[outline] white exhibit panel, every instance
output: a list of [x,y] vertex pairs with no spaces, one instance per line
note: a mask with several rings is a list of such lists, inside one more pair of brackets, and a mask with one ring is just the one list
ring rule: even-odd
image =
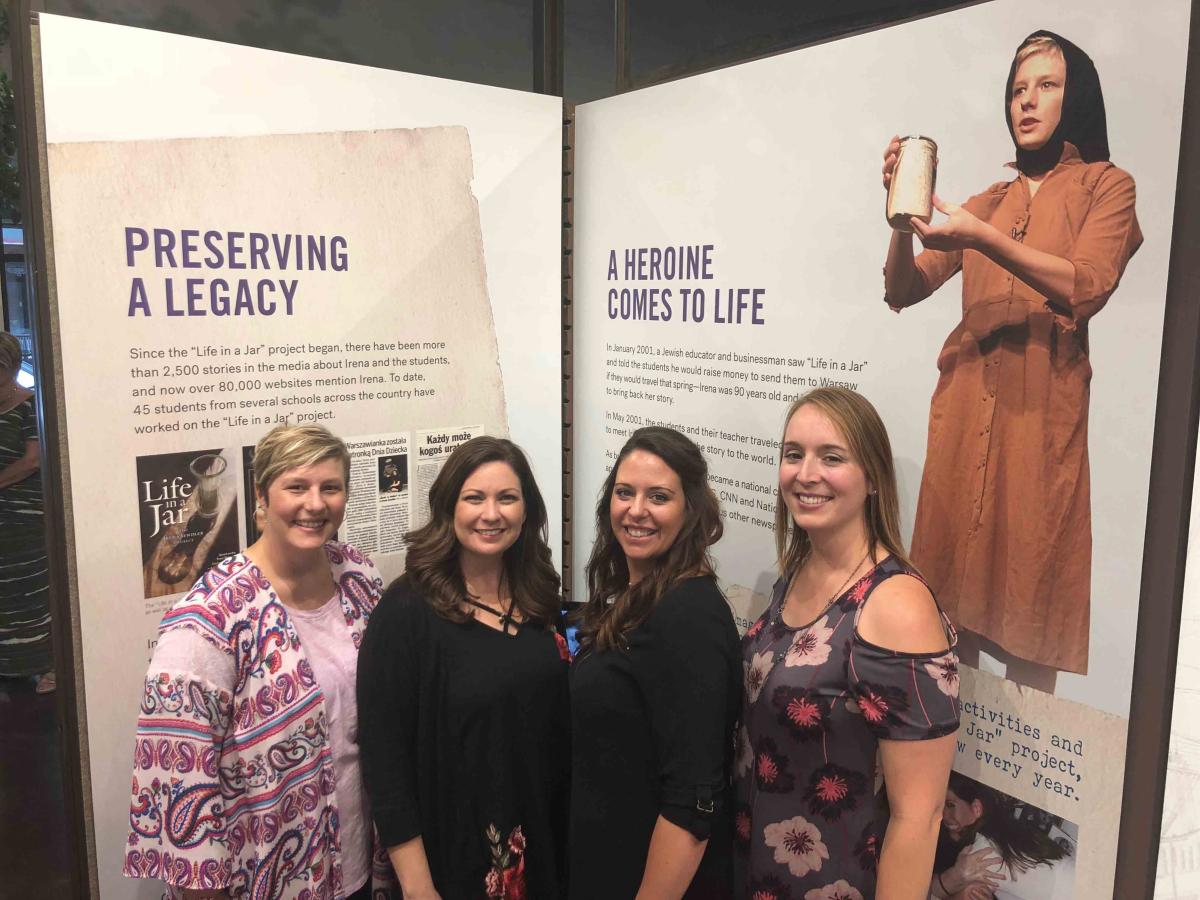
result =
[[[1060,671],[1052,694],[1007,679],[1005,666],[984,652],[978,668],[961,667],[962,720],[955,769],[1055,824],[1052,837],[1073,847],[1037,898],[1111,897],[1116,856],[1161,338],[1177,171],[1189,14],[1185,0],[1156,0],[1140,5],[994,1],[580,106],[577,110],[574,226],[575,344],[574,500],[575,590],[581,600],[599,488],[624,440],[641,425],[667,425],[689,434],[705,453],[724,514],[725,534],[714,550],[719,576],[743,629],[760,615],[778,575],[773,541],[779,444],[788,403],[810,388],[839,384],[861,392],[877,407],[890,433],[897,466],[904,538],[913,532],[941,348],[963,318],[961,275],[954,275],[926,300],[896,316],[885,303],[882,270],[890,236],[880,175],[884,149],[893,134],[932,136],[938,147],[937,195],[954,205],[1016,176],[1004,102],[1009,65],[1022,38],[1042,28],[1064,36],[1091,56],[1101,80],[1112,162],[1136,181],[1136,216],[1144,238],[1107,303],[1089,323],[1090,388],[1083,386],[1090,461],[1091,585],[1087,664],[1083,673]],[[1014,883],[1002,897],[1025,897]]]
[[479,433],[508,436],[526,449],[547,502],[552,536],[561,533],[561,100],[45,14],[40,17],[41,80],[46,132],[49,246],[61,350],[65,417],[94,833],[101,898],[160,896],[162,883],[135,883],[120,876],[129,822],[129,786],[138,703],[160,616],[213,561],[253,541],[251,450],[277,422],[316,422],[345,439],[351,452],[351,494],[340,537],[369,553],[389,580],[403,570],[405,532],[428,521],[427,490],[453,448]]

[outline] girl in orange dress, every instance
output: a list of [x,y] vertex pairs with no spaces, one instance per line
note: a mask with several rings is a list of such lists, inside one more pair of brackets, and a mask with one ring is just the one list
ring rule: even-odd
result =
[[[927,451],[912,543],[912,558],[961,629],[960,658],[976,666],[980,648],[1006,663],[1008,678],[1052,693],[1058,670],[1086,674],[1088,661],[1091,554],[1090,492],[1087,432],[1090,378],[1088,323],[1115,290],[1126,265],[1143,240],[1136,218],[1134,179],[1109,161],[1104,105],[1098,76],[1090,58],[1073,43],[1039,30],[1017,48],[1006,86],[1006,111],[1017,154],[1015,179],[995,184],[960,206],[934,200],[946,219],[935,226],[911,220],[925,249],[914,258],[911,234],[893,231],[885,268],[886,303],[897,311],[925,299],[960,269],[963,273],[962,320],[946,340],[938,359],[939,378],[931,404]],[[884,153],[883,182],[889,184],[900,143],[894,138]]]

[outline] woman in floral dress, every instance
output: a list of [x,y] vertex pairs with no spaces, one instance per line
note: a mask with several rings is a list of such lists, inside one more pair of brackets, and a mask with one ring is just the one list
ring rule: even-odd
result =
[[546,542],[547,510],[523,452],[511,441],[485,436],[466,442],[453,453],[429,490],[430,522],[408,536],[407,571],[388,588],[364,637],[358,670],[359,734],[365,780],[374,820],[407,900],[556,900],[565,894],[569,727],[566,641],[554,630],[560,613],[559,580]]
[[[822,387],[800,398],[789,411],[781,448],[776,533],[780,572],[769,607],[744,637],[745,697],[736,766],[738,891],[754,900],[873,900],[926,900],[939,825],[959,719],[957,671],[953,634],[922,579],[906,560],[898,534],[898,501],[890,443],[878,414],[865,398],[849,390]],[[875,791],[880,773],[888,802]]]

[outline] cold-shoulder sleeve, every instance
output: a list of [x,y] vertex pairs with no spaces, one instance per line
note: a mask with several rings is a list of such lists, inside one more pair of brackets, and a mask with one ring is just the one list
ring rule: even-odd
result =
[[863,639],[856,628],[852,639],[847,667],[848,687],[870,731],[879,739],[916,741],[933,739],[955,732],[959,726],[959,685],[957,656],[953,648],[953,631],[947,627],[951,647],[944,652],[924,653],[904,653],[875,645]]
[[637,661],[634,670],[647,705],[658,769],[662,816],[702,840],[708,838],[713,818],[728,802],[729,759],[732,751],[733,711],[740,702],[740,656],[737,632],[729,606],[711,578],[692,578],[668,592],[650,617],[631,639],[631,652]]
[[221,749],[230,728],[236,676],[234,653],[218,611],[206,603],[213,587],[203,581],[165,615],[144,686],[137,724],[128,839],[124,867],[126,876],[156,878],[179,888],[218,890],[227,886],[233,870],[227,838],[222,781],[239,775],[219,770]]
[[363,777],[372,813],[383,846],[391,847],[407,842],[423,833],[416,782],[420,655],[427,631],[428,607],[403,578],[387,589],[371,616],[359,653],[357,676],[357,699],[359,719],[359,746]]

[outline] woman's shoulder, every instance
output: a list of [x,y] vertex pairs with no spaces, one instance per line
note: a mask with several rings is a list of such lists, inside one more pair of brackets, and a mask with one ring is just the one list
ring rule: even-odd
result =
[[20,421],[31,418],[36,420],[36,410],[33,393],[26,389],[20,388],[14,397],[10,405],[0,409],[0,415],[8,417],[12,420]]
[[659,607],[671,607],[679,604],[712,603],[716,601],[725,602],[725,598],[718,585],[715,576],[708,574],[697,574],[677,581],[667,590],[660,601]]
[[342,571],[356,569],[376,573],[378,570],[371,558],[364,553],[348,543],[336,541],[328,541],[324,547],[327,558],[334,569]]
[[1114,192],[1119,193],[1126,192],[1132,197],[1136,190],[1136,184],[1132,175],[1110,161],[1098,161],[1084,164],[1079,167],[1080,171],[1075,181],[1086,189],[1098,195],[1104,195]]
[[930,589],[917,571],[891,556],[876,568],[876,579],[864,602],[855,635],[869,643],[898,652],[920,652],[945,651],[947,643],[942,615]]
[[423,588],[411,573],[405,572],[391,582],[384,591],[377,607],[376,613],[403,618],[425,617],[433,613]]
[[732,611],[714,576],[710,574],[702,574],[683,579],[672,586],[659,601],[650,617],[655,626],[685,626],[714,621],[724,626],[726,620],[733,626]]
[[260,596],[269,586],[261,572],[244,553],[237,553],[220,559],[201,575],[189,591],[175,601],[160,621],[160,632],[183,626],[199,628],[211,636],[221,635],[228,637],[236,623],[248,617],[250,610],[256,607]]

